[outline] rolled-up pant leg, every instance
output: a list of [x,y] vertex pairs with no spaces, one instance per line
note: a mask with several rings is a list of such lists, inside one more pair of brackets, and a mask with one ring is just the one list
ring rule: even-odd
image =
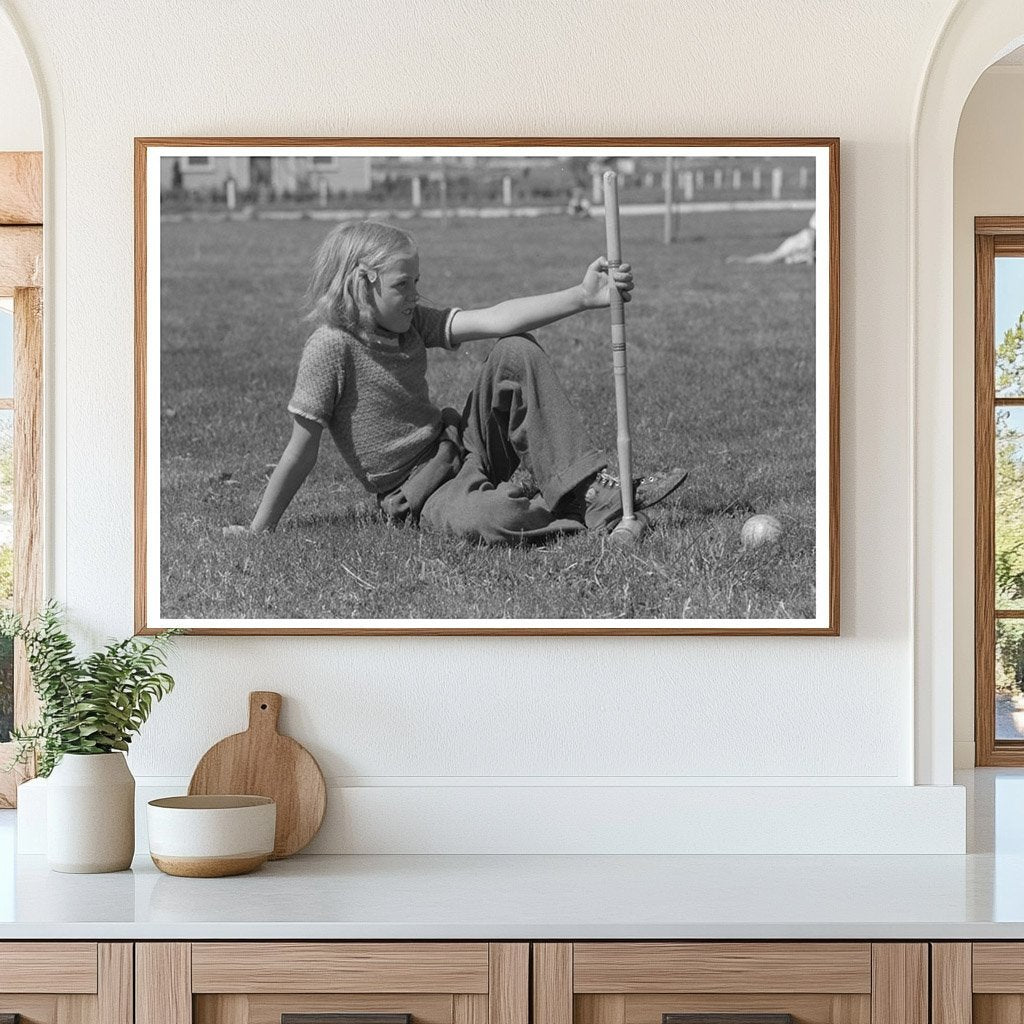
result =
[[481,370],[465,408],[463,443],[469,452],[477,455],[484,472],[494,484],[509,479],[521,462],[530,469],[548,507],[554,509],[560,500],[606,464],[606,460],[593,446],[546,353],[530,335],[504,337],[498,341]]
[[[524,335],[500,338],[481,370],[463,414],[463,442],[467,450],[466,462],[459,474],[428,499],[421,514],[422,526],[489,543],[537,542],[558,533],[575,532],[585,528],[577,519],[557,518],[551,510],[606,464],[606,460],[588,440],[579,417],[568,398],[548,357],[532,337]],[[506,483],[521,463],[530,468],[541,495],[528,500]]]
[[523,497],[518,487],[505,481],[494,484],[483,471],[476,456],[470,455],[457,476],[443,485],[427,499],[420,516],[421,528],[450,534],[484,544],[518,544],[541,543],[558,534],[581,532],[586,528],[580,520],[554,517],[541,495],[530,498]]

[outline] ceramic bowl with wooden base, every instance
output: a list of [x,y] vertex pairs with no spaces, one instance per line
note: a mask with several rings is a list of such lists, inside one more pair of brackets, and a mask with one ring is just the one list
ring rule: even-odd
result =
[[199,795],[162,798],[150,801],[147,810],[150,850],[153,863],[166,874],[189,877],[222,877],[247,873],[261,866],[274,850],[277,805],[271,798],[251,795]]

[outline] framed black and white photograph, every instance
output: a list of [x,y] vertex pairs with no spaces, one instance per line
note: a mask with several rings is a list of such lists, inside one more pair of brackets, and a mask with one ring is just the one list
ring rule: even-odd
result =
[[136,629],[144,633],[178,626],[198,633],[497,634],[838,634],[838,495],[839,147],[837,139],[146,139],[136,139]]

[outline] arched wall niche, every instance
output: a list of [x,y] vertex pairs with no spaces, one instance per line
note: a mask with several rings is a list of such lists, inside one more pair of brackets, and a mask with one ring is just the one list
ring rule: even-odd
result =
[[953,372],[954,574],[953,692],[954,698],[954,769],[972,767],[976,762],[974,673],[976,656],[973,620],[974,593],[967,583],[975,578],[974,425],[974,363],[975,283],[974,222],[977,216],[1020,216],[1023,212],[1019,170],[1024,158],[1024,46],[998,60],[978,78],[964,106],[957,132],[954,166],[954,360]]
[[[915,782],[926,785],[948,785],[952,782],[953,760],[954,635],[964,635],[953,613],[974,607],[957,598],[973,588],[973,572],[965,574],[959,561],[955,569],[954,434],[954,151],[961,114],[976,81],[993,62],[1024,43],[1024,9],[1018,0],[962,0],[952,10],[939,35],[923,76],[911,137],[910,282],[910,315],[914,368],[914,532]],[[959,685],[974,685],[971,680],[960,680]]]

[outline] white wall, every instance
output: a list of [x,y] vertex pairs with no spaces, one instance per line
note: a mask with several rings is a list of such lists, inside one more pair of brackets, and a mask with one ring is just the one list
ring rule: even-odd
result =
[[[689,5],[662,0],[625,4],[512,1],[496,8],[448,0],[383,5],[373,0],[289,5],[287,19],[272,0],[210,4],[8,2],[42,68],[55,133],[48,190],[51,492],[53,567],[51,586],[89,639],[132,629],[132,137],[138,135],[839,135],[842,140],[842,638],[581,638],[190,638],[180,641],[173,666],[179,685],[132,750],[132,768],[151,780],[180,781],[211,741],[242,726],[245,693],[252,688],[280,689],[288,700],[284,727],[309,745],[334,783],[377,792],[407,788],[423,806],[440,794],[458,804],[460,787],[676,783],[683,786],[909,787],[914,780],[914,680],[912,663],[910,289],[908,156],[917,87],[947,7],[945,0],[909,4],[722,1],[694,18]],[[878,833],[894,834],[878,788],[874,806]],[[934,811],[956,832],[956,801]],[[495,819],[512,848],[516,829]]]
[[0,13],[0,151],[40,151],[43,147],[42,124],[36,88],[24,49],[13,28],[4,16]]
[[955,499],[954,566],[955,579],[954,600],[954,688],[956,765],[966,767],[974,764],[974,502],[974,217],[988,215],[1024,215],[1021,169],[1024,164],[1024,65],[992,67],[979,78],[964,107],[957,136],[954,167],[955,209],[954,232],[955,257],[954,328],[954,491]]

